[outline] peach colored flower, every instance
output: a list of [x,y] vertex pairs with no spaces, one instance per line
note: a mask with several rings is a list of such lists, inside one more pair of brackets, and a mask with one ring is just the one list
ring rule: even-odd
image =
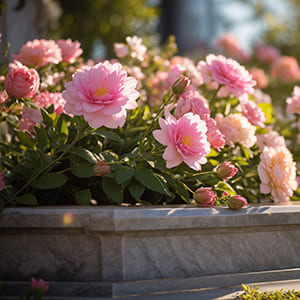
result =
[[38,73],[35,69],[30,69],[25,66],[19,63],[12,68],[11,68],[5,80],[4,86],[7,93],[10,97],[18,98],[29,97],[33,97],[39,88],[40,80]]
[[123,43],[115,43],[113,44],[114,50],[115,52],[117,57],[121,58],[126,57],[130,53],[129,49],[127,45]]
[[300,88],[299,86],[295,86],[293,90],[292,97],[287,98],[286,103],[287,101],[287,105],[286,109],[287,113],[292,113],[299,114],[300,116]]
[[78,57],[82,54],[83,50],[80,48],[80,44],[81,45],[79,41],[74,41],[73,43],[71,39],[64,40],[62,39],[60,39],[56,41],[57,45],[60,47],[62,55],[62,60],[68,63],[74,63],[77,57]]
[[263,62],[269,63],[273,63],[275,61],[280,57],[280,53],[279,49],[273,46],[260,43],[255,46],[256,56],[257,54],[258,59],[262,61]]
[[205,82],[209,82],[207,80],[207,76],[211,76],[211,81],[217,82],[219,84],[225,85],[228,90],[234,95],[238,98],[244,94],[252,94],[254,91],[253,87],[256,83],[252,78],[250,74],[246,69],[233,59],[228,59],[221,55],[216,56],[210,53],[206,58],[206,63],[198,63],[198,68],[203,77]]
[[201,170],[201,165],[207,162],[205,156],[209,154],[210,150],[210,146],[207,141],[206,134],[207,129],[205,121],[201,120],[199,116],[189,112],[177,120],[167,111],[165,111],[165,120],[161,118],[159,120],[161,130],[157,130],[153,131],[153,135],[156,140],[167,147],[164,152],[163,157],[166,161],[167,168],[171,168],[176,166],[183,162],[184,162],[190,167],[195,170]]
[[258,166],[258,172],[261,182],[260,188],[260,192],[264,194],[271,194],[274,198],[275,203],[284,203],[289,202],[290,197],[293,195],[293,191],[296,190],[298,185],[296,179],[296,164],[293,160],[292,154],[290,152],[287,147],[265,147],[263,151],[260,156],[260,162]]
[[54,111],[59,115],[64,112],[64,106],[66,102],[64,98],[63,100],[62,93],[51,93],[48,91],[44,92],[41,92],[36,95],[34,99],[34,102],[40,106],[41,108],[45,108],[52,104],[53,104],[54,108]]
[[49,284],[42,279],[40,279],[38,280],[32,277],[31,279],[32,283],[32,287],[33,289],[41,287],[45,293],[49,288]]
[[272,63],[270,71],[271,75],[273,78],[282,80],[284,82],[288,82],[298,80],[300,79],[300,69],[296,58],[291,56],[282,56],[277,60]]
[[62,53],[60,47],[53,40],[49,40],[41,39],[42,40],[34,39],[36,40],[30,41],[23,45],[18,55],[13,55],[13,58],[19,61],[23,64],[29,66],[41,67],[46,65],[50,63],[51,64],[57,64],[62,61]]
[[247,118],[240,114],[236,113],[230,114],[225,117],[221,114],[218,113],[215,118],[218,127],[224,136],[226,142],[229,146],[233,146],[235,143],[239,143],[248,148],[252,147],[255,144],[256,140],[255,132],[256,128],[255,126],[251,125]]
[[134,109],[137,105],[136,100],[139,96],[139,92],[135,90],[137,83],[136,79],[132,77],[127,77],[127,73],[119,63],[112,64],[107,61],[91,67],[84,66],[73,75],[73,79],[65,84],[66,89],[62,95],[66,102],[65,107],[65,111],[74,115],[82,115],[92,128],[97,128],[103,126],[111,128],[116,128],[124,125],[127,113],[126,110]]
[[269,82],[268,78],[266,74],[263,69],[254,67],[249,70],[251,71],[249,71],[252,76],[253,80],[257,81],[256,82],[256,87],[261,89],[266,88]]
[[0,171],[0,191],[2,191],[5,187],[4,172],[2,171]]
[[136,58],[141,61],[145,60],[144,59],[144,56],[146,52],[147,48],[142,44],[142,39],[137,37],[138,36],[128,37],[130,36],[126,37],[126,41],[129,47],[130,51],[130,55],[132,58]]
[[257,144],[260,150],[262,150],[262,152],[265,147],[271,147],[269,148],[276,147],[286,147],[286,143],[284,137],[280,136],[278,132],[271,129],[273,128],[267,126],[268,132],[264,134],[258,134],[256,135],[257,139]]
[[265,124],[264,123],[268,120],[267,119],[264,113],[260,107],[253,101],[244,99],[240,100],[242,112],[243,115],[249,120],[251,124],[264,128],[265,126]]

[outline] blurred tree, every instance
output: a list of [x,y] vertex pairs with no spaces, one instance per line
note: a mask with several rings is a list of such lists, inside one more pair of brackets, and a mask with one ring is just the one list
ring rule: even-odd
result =
[[86,58],[91,56],[94,50],[95,45],[101,45],[105,47],[107,57],[113,56],[113,42],[124,42],[126,36],[136,35],[142,37],[145,44],[152,43],[156,39],[155,34],[157,30],[156,26],[159,13],[159,1],[135,0],[122,0],[118,1],[110,0],[87,0],[83,1],[65,0],[56,0],[60,5],[63,11],[62,15],[60,19],[60,24],[59,28],[52,32],[52,38],[69,38],[80,41]]

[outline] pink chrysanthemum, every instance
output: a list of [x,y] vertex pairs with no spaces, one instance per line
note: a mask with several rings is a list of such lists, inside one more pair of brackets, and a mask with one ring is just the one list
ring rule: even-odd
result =
[[19,61],[23,64],[29,66],[41,67],[49,63],[53,64],[57,64],[62,61],[62,55],[61,50],[57,44],[52,40],[48,40],[42,39],[40,40],[36,39],[32,41],[28,41],[25,45],[23,45],[18,55],[13,55],[13,58]]
[[290,152],[286,147],[265,147],[260,157],[260,162],[258,166],[258,172],[261,182],[260,188],[260,192],[264,194],[269,194],[270,192],[273,197],[276,203],[284,203],[289,202],[290,197],[293,195],[293,191],[296,190],[298,185],[296,179],[296,164],[293,160],[292,154]]
[[80,42],[76,41],[72,42],[72,40],[70,39],[65,40],[61,39],[56,41],[57,45],[60,47],[62,54],[63,61],[64,61],[68,63],[74,63],[77,57],[79,57],[82,53],[83,51],[80,47]]
[[45,91],[47,92],[41,92],[37,94],[34,98],[34,102],[40,106],[41,108],[45,108],[50,105],[53,104],[54,108],[54,110],[59,116],[63,111],[64,113],[64,106],[66,102],[63,98],[62,95],[62,93],[49,93],[49,91]]
[[287,98],[287,106],[286,111],[289,113],[295,113],[300,115],[300,88],[299,86],[295,86],[293,90],[292,97]]
[[204,64],[200,62],[198,65],[200,72],[204,71],[202,75],[204,79],[208,76],[207,69],[211,75],[212,79],[219,84],[225,85],[229,92],[238,97],[242,96],[244,94],[252,94],[254,91],[253,87],[255,86],[256,82],[252,78],[251,74],[242,66],[236,61],[232,59],[228,59],[221,55],[216,56],[210,53],[206,58],[206,62]]
[[241,102],[242,114],[249,120],[251,124],[264,128],[265,126],[265,124],[264,123],[268,120],[267,119],[263,111],[262,110],[254,101],[244,99],[239,102]]
[[177,120],[167,111],[165,111],[165,120],[161,118],[159,120],[161,130],[155,130],[153,134],[156,140],[162,144],[167,146],[163,155],[163,157],[166,161],[167,168],[171,168],[176,166],[183,162],[195,170],[201,170],[201,164],[206,163],[207,159],[204,157],[210,153],[210,145],[207,140],[206,135],[207,128],[204,120],[201,120],[199,116],[189,112]]
[[257,144],[260,150],[262,150],[262,152],[265,147],[286,147],[286,145],[284,137],[280,136],[278,132],[275,131],[270,128],[266,128],[268,129],[268,132],[264,134],[258,134],[256,135],[257,139]]
[[65,84],[66,89],[62,94],[64,99],[66,100],[65,111],[74,115],[82,115],[92,128],[97,128],[103,126],[110,128],[116,128],[124,125],[127,113],[126,110],[134,109],[137,105],[136,100],[139,96],[139,92],[135,90],[137,83],[136,79],[132,77],[127,77],[127,73],[123,68],[121,64],[117,63],[112,64],[107,61],[99,64],[92,67],[84,66],[73,75],[73,79]]

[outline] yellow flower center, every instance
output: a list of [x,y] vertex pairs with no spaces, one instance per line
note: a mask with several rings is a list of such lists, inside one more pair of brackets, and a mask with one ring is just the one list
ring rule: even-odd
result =
[[191,136],[184,135],[183,138],[182,143],[185,145],[192,146]]
[[100,87],[97,88],[95,92],[95,94],[99,97],[101,97],[109,91],[107,89],[100,86]]

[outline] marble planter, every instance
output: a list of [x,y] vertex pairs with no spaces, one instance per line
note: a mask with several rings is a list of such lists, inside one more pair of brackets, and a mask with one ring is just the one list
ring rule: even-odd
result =
[[271,205],[269,206],[249,206],[239,211],[232,211],[226,208],[197,208],[190,206],[133,208],[129,207],[61,207],[23,208],[7,208],[0,215],[0,251],[2,258],[0,262],[0,297],[18,295],[28,289],[31,277],[42,278],[50,283],[49,296],[83,296],[87,297],[108,296],[116,296],[185,290],[235,285],[261,281],[295,279],[300,277],[300,205],[281,206]]

